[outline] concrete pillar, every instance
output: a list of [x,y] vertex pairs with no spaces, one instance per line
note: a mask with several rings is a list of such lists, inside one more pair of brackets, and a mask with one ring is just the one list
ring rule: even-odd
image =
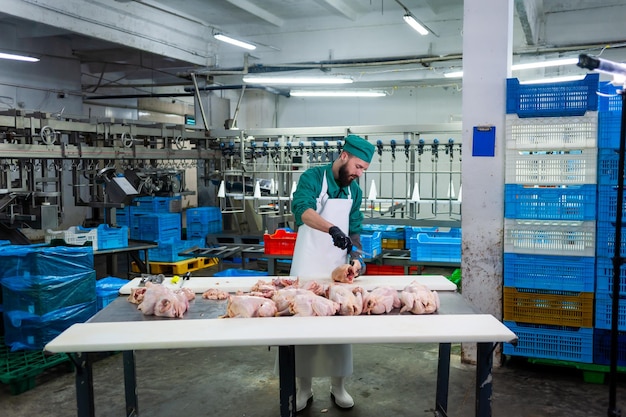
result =
[[[463,186],[462,227],[462,294],[478,311],[491,314],[502,319],[504,178],[505,142],[506,78],[510,77],[510,71],[512,56],[513,0],[464,0],[463,50],[462,131],[463,141],[462,182]],[[471,363],[476,362],[476,345],[464,344],[462,348],[462,360]],[[489,143],[490,127],[495,128],[495,148]],[[478,135],[474,135],[474,127],[484,128]]]

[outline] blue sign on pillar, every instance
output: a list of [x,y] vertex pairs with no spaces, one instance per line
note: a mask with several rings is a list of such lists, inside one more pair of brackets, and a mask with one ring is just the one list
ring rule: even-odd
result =
[[472,156],[481,157],[495,157],[495,126],[474,126],[473,131]]

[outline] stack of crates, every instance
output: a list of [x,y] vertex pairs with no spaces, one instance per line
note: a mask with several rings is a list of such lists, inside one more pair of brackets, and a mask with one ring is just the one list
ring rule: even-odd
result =
[[504,322],[519,338],[518,345],[504,344],[504,353],[509,355],[586,363],[593,362],[593,328],[595,272],[597,167],[597,98],[598,74],[591,74],[581,81],[521,86],[516,78],[507,81],[507,95],[504,248]]
[[[595,317],[594,342],[594,363],[600,365],[609,365],[612,316],[613,269],[613,259],[615,255],[615,226],[617,207],[617,192],[618,174],[622,171],[618,163],[622,105],[621,96],[617,94],[617,87],[604,82],[600,87],[599,108],[598,143],[599,150],[598,167],[598,201],[596,262]],[[626,266],[622,265],[619,274],[620,279],[618,313],[618,366],[626,367]],[[626,257],[626,228],[622,227],[622,237],[619,256]],[[626,223],[625,209],[621,215]]]
[[405,235],[404,226],[373,224],[362,224],[362,234],[371,234],[374,232],[381,232],[381,245],[383,250],[405,249]]
[[406,241],[409,244],[411,261],[422,262],[433,262],[445,264],[460,264],[461,260],[461,229],[453,227],[408,227],[405,229]]
[[222,232],[223,228],[221,208],[217,207],[208,206],[204,207],[190,208],[186,210],[186,233],[188,239],[197,238],[201,239],[205,241],[208,234],[216,234]]
[[94,268],[92,247],[51,247],[39,245],[9,245],[0,247],[0,262],[2,295],[4,315],[5,343],[13,350],[42,350],[47,343],[73,324],[85,321],[97,312],[96,289],[96,274]]
[[134,240],[140,240],[157,241],[168,239],[180,239],[182,228],[182,196],[167,197],[143,196],[134,199],[132,205],[121,209],[116,209],[116,223],[121,226],[128,226],[130,233],[130,238]]

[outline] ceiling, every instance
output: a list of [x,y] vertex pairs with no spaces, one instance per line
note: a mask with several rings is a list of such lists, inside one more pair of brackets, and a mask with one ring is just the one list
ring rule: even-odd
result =
[[[240,88],[242,72],[306,71],[348,74],[357,80],[351,87],[370,88],[391,88],[424,84],[451,83],[441,76],[445,70],[462,67],[463,0],[208,0],[66,0],[60,4],[55,0],[7,0],[6,13],[0,13],[0,23],[14,28],[21,45],[31,45],[35,52],[42,50],[42,45],[66,45],[72,59],[80,59],[82,92],[87,97],[127,94],[158,86],[162,92],[180,91],[191,83],[188,74],[192,72],[199,74],[200,83],[215,88]],[[517,60],[536,59],[538,54],[552,57],[584,51],[593,54],[605,53],[620,61],[626,39],[626,34],[622,30],[626,7],[621,0],[516,0],[513,43]],[[257,50],[247,53],[242,49],[216,41],[212,35],[218,31],[256,44]],[[406,8],[437,34],[422,37],[407,26],[402,18]],[[578,69],[553,69],[564,72]]]

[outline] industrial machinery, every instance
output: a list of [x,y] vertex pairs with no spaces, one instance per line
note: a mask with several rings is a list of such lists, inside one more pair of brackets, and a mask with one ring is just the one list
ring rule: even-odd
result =
[[205,130],[186,126],[107,120],[51,117],[47,114],[11,110],[0,113],[0,227],[5,237],[20,241],[23,230],[42,230],[76,224],[76,218],[96,222],[109,222],[109,209],[125,207],[137,196],[189,196],[197,193],[197,205],[220,205],[227,229],[240,230],[245,222],[248,233],[292,225],[291,198],[302,172],[311,166],[330,163],[341,153],[344,137],[349,134],[362,135],[376,145],[376,154],[369,168],[360,180],[364,193],[362,209],[366,217],[374,221],[399,220],[405,223],[429,218],[459,220],[461,198],[461,157],[460,126],[453,124],[418,126],[377,126],[238,130],[230,129]]

